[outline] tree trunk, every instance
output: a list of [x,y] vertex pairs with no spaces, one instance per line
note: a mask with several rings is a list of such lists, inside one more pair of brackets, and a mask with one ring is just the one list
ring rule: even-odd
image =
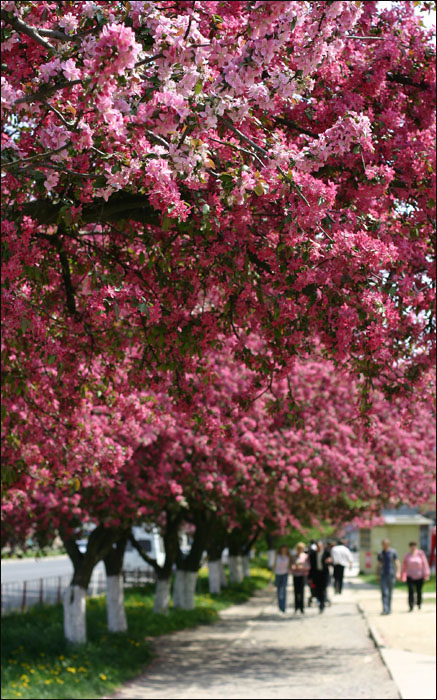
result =
[[230,581],[233,583],[241,583],[243,580],[243,574],[242,555],[234,555],[229,557],[229,571]]
[[182,569],[177,569],[175,579],[175,583],[173,595],[173,601],[174,607],[186,610],[192,610],[195,606],[195,590],[197,578],[197,572],[181,570]]
[[242,564],[243,578],[248,577],[250,577],[250,554],[246,554],[242,556]]
[[185,571],[184,594],[184,602],[183,609],[187,610],[191,610],[195,608],[195,591],[198,573],[193,571]]
[[267,553],[268,555],[268,568],[271,569],[272,569],[274,561],[276,549],[269,549]]
[[227,587],[228,583],[226,574],[223,563],[220,559],[219,565],[220,569],[220,583],[222,588],[223,588]]
[[209,592],[212,594],[219,594],[221,590],[221,561],[219,560],[212,561],[208,560],[209,584]]
[[184,594],[184,574],[185,572],[181,569],[176,569],[173,590],[173,604],[175,608],[183,608]]
[[154,603],[154,612],[161,614],[168,614],[169,610],[171,581],[171,577],[167,578],[157,578],[156,585]]
[[114,543],[104,559],[106,573],[107,591],[106,595],[107,617],[108,630],[111,632],[127,632],[127,622],[124,603],[124,589],[122,572],[125,549],[130,530],[125,530],[118,541]]
[[63,597],[64,623],[64,632],[66,640],[74,644],[81,644],[87,642],[86,627],[86,601],[87,589],[78,585],[71,584],[65,591]]
[[123,577],[121,573],[117,575],[107,576],[107,591],[106,595],[107,611],[107,620],[108,630],[111,632],[127,632],[127,622],[124,603],[124,592]]
[[120,531],[113,528],[106,528],[101,524],[94,529],[88,539],[87,549],[85,553],[81,553],[74,538],[64,533],[60,532],[65,547],[74,567],[74,574],[70,585],[66,591],[63,598],[64,622],[64,630],[67,641],[77,644],[86,642],[86,596],[93,569],[98,561],[105,558],[111,550],[113,543],[119,539]]

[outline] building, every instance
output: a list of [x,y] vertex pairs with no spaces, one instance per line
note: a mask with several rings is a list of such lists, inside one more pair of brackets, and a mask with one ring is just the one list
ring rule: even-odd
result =
[[420,514],[416,508],[410,508],[405,505],[395,510],[387,510],[383,511],[384,524],[370,528],[359,528],[359,559],[360,571],[364,573],[376,573],[377,554],[382,550],[381,541],[386,538],[390,540],[391,546],[396,550],[401,561],[403,557],[409,550],[409,541],[416,541],[419,547],[429,556],[430,534],[434,521]]

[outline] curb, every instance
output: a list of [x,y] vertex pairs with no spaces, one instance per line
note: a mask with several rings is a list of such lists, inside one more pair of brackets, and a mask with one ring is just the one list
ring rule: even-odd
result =
[[365,612],[360,603],[357,603],[357,606],[360,613],[365,621],[368,628],[370,638],[372,639],[383,663],[387,670],[391,678],[395,684],[397,689],[399,698],[403,699],[403,696],[390,667],[387,662],[384,653],[386,646],[381,636],[377,630],[374,626],[368,619]]
[[369,635],[372,639],[375,645],[379,649],[385,647],[385,643],[380,634],[374,626],[368,619],[365,612],[359,602],[357,604],[358,609],[362,616],[365,620],[369,631]]

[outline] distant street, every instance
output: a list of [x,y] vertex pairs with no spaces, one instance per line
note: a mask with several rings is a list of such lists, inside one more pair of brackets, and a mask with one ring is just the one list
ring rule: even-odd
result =
[[[15,609],[29,606],[37,602],[55,602],[59,599],[62,592],[69,584],[73,571],[72,565],[68,555],[58,557],[30,558],[19,560],[6,560],[1,562],[1,574],[2,610]],[[105,572],[103,562],[99,562],[95,568],[91,580],[90,589],[95,595],[104,585]]]

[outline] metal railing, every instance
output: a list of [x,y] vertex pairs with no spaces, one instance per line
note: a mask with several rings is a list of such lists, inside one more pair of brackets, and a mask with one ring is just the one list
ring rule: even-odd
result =
[[[62,575],[15,582],[1,582],[1,613],[15,610],[23,612],[36,604],[56,604],[61,602],[64,591],[70,585],[71,575]],[[137,570],[123,572],[124,587],[140,586],[155,581],[155,576],[153,571]],[[92,576],[88,589],[88,596],[93,597],[106,592],[106,572],[98,571]]]

